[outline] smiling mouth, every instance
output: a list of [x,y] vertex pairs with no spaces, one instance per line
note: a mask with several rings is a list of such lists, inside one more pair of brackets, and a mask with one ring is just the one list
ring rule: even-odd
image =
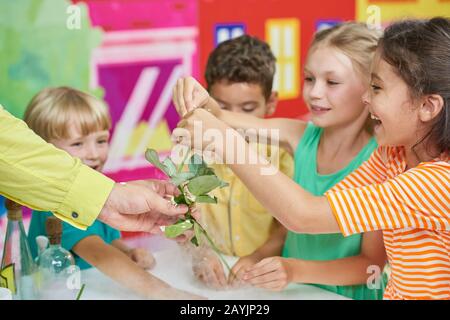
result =
[[370,116],[375,125],[381,125],[382,123],[382,122],[378,117],[373,114],[370,114]]
[[311,106],[311,110],[317,112],[323,112],[331,110],[331,108],[327,108],[318,106]]

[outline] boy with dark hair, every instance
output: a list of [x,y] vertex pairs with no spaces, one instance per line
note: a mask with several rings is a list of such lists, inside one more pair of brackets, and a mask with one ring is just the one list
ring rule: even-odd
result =
[[[217,256],[210,250],[196,250],[194,256],[194,272],[199,279],[209,286],[216,288],[224,288],[227,284],[238,283],[240,274],[244,271],[245,267],[252,265],[259,261],[255,257],[258,250],[272,238],[279,241],[281,232],[284,236],[287,232],[254,197],[244,185],[232,172],[226,165],[214,165],[215,172],[220,178],[229,183],[229,187],[216,190],[214,194],[218,200],[218,204],[204,204],[200,206],[202,223],[222,253],[240,257],[239,261],[232,267],[232,275],[227,280],[221,263]],[[276,93],[272,88],[276,65],[276,60],[268,44],[254,37],[248,35],[244,35],[237,38],[223,42],[210,54],[207,64],[205,75],[208,90],[211,96],[220,104],[221,108],[234,112],[250,114],[256,117],[263,118],[274,113],[278,101]],[[274,159],[275,154],[281,171],[290,176],[293,174],[293,161],[290,155],[282,149],[258,145],[260,149],[265,148],[271,154],[270,158]]]

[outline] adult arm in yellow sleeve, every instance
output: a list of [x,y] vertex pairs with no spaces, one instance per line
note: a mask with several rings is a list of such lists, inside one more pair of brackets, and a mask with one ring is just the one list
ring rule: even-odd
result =
[[164,181],[136,181],[125,184],[118,184],[100,173],[82,164],[80,160],[72,157],[67,153],[46,142],[38,136],[22,121],[12,116],[0,106],[0,193],[10,199],[36,210],[45,211],[51,211],[59,218],[81,229],[85,229],[98,219],[120,230],[137,231],[156,231],[158,226],[170,223],[178,215],[185,213],[188,209],[182,206],[174,207],[164,198],[165,195],[172,195],[177,193],[176,187]]

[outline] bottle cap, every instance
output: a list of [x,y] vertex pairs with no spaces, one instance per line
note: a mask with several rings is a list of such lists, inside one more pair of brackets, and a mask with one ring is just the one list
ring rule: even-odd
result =
[[61,243],[62,231],[62,221],[55,217],[48,217],[46,221],[46,229],[48,237],[50,244],[59,244]]
[[22,206],[19,204],[9,199],[5,199],[5,206],[7,210],[7,216],[9,220],[15,220],[15,221],[23,219],[22,218]]

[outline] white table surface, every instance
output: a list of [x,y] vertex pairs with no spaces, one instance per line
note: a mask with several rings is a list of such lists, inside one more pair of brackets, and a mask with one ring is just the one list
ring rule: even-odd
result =
[[[176,243],[159,236],[153,236],[150,238],[140,238],[132,239],[127,241],[132,247],[137,246],[146,248],[150,250],[156,259],[156,265],[150,272],[154,275],[167,282],[173,287],[187,291],[215,300],[244,300],[248,299],[263,300],[312,300],[316,299],[325,300],[343,300],[349,298],[309,285],[291,284],[286,289],[281,292],[276,292],[250,287],[238,289],[216,290],[210,289],[206,287],[195,278],[192,272],[191,263],[189,256],[179,248]],[[104,275],[95,268],[90,269],[83,270],[81,274],[81,282],[86,284],[84,291],[82,295],[82,300],[119,300],[142,299],[128,289],[123,287]],[[236,261],[236,258],[230,257],[225,257],[230,266]]]

